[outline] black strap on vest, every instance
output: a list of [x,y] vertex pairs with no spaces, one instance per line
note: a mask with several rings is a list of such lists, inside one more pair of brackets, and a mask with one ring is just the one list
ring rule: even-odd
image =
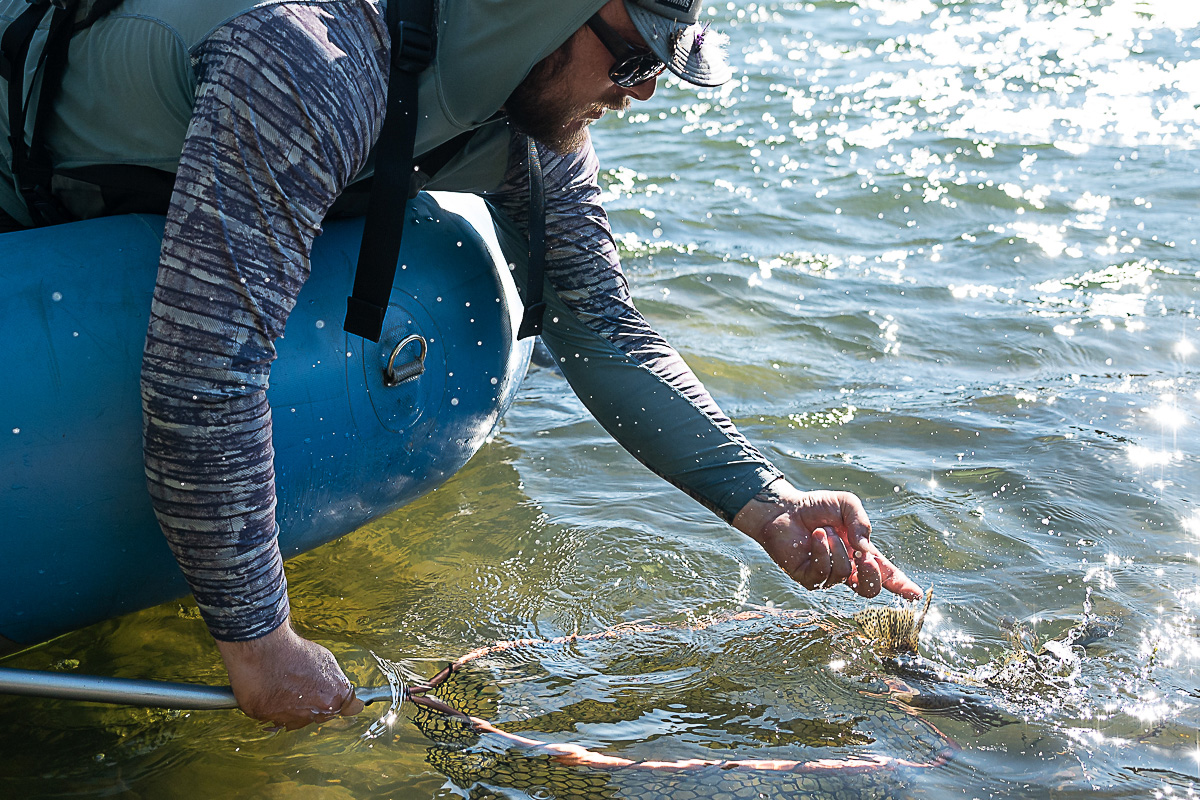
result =
[[375,342],[380,338],[397,267],[406,206],[412,180],[417,119],[418,76],[432,62],[434,49],[433,3],[428,0],[389,0],[386,11],[391,40],[391,61],[384,122],[376,147],[376,164],[352,293],[348,300],[344,330]]
[[545,305],[543,294],[545,263],[545,245],[544,238],[545,228],[544,183],[542,168],[536,144],[533,139],[527,137],[527,154],[530,191],[529,216],[528,220],[529,256],[524,314],[517,336],[520,339],[541,334]]
[[[38,159],[45,154],[44,141],[37,135],[38,121],[44,120],[47,106],[51,104],[61,76],[61,62],[65,63],[66,47],[69,43],[70,26],[65,23],[73,12],[64,7],[54,7],[47,0],[32,3],[11,25],[0,42],[8,86],[8,115],[13,172],[17,188],[35,225],[57,224],[67,219],[50,192],[50,171]],[[43,71],[34,136],[35,143],[27,145],[25,138],[26,119],[32,97],[26,100],[24,82],[26,63],[33,38],[41,22],[52,7],[54,11],[45,45],[36,68]]]
[[[417,124],[418,77],[434,59],[435,40],[432,0],[390,0],[387,7],[387,22],[392,39],[391,62],[384,124],[375,148],[376,160],[352,292],[348,299],[344,330],[377,343],[381,336],[399,259],[407,199],[415,194],[414,179],[417,167],[414,155]],[[535,335],[541,331],[544,248],[544,203],[540,162],[531,141],[530,146],[530,280],[527,285],[525,311],[518,337]],[[419,167],[424,174],[432,176],[463,148],[474,131],[465,132],[427,154]]]
[[[0,74],[8,83],[8,115],[13,176],[35,226],[44,226],[69,221],[70,217],[52,193],[53,166],[46,140],[46,122],[57,99],[66,65],[71,36],[89,26],[119,5],[122,0],[96,0],[83,22],[75,23],[79,0],[29,0],[29,7],[11,23],[0,42]],[[39,57],[36,71],[41,71],[41,86],[37,101],[37,111],[29,144],[25,139],[26,122],[33,97],[26,98],[24,79],[29,52],[37,29],[52,7],[53,11],[45,45]]]

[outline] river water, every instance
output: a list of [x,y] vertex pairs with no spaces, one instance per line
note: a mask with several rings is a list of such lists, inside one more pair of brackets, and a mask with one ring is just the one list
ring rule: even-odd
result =
[[[559,797],[1193,797],[1200,782],[1198,647],[1200,532],[1197,344],[1200,4],[1190,0],[830,0],[814,3],[731,3],[710,10],[741,73],[729,86],[699,92],[667,80],[652,100],[595,126],[609,208],[638,305],[679,349],[741,429],[802,487],[852,489],[865,500],[880,547],[936,597],[921,642],[925,656],[958,669],[979,668],[1012,646],[1005,632],[1016,622],[1040,642],[1093,615],[1120,623],[1114,634],[1090,646],[1071,675],[1027,685],[970,689],[909,677],[906,684],[850,634],[849,616],[869,604],[841,588],[811,594],[787,580],[753,543],[647,472],[603,434],[552,367],[535,365],[496,437],[444,488],[385,520],[289,563],[295,613],[302,631],[332,648],[360,684],[380,682],[370,651],[431,676],[444,662],[492,641],[601,631],[634,620],[675,627],[571,645],[529,647],[471,668],[489,717],[547,741],[575,741],[624,758],[842,759],[877,753],[917,765],[823,775],[730,770],[638,774],[555,768],[540,754],[481,741],[469,752],[433,747],[405,712],[377,738],[362,738],[379,713],[294,734],[268,734],[235,712],[174,713],[22,700],[0,700],[0,794],[7,797],[284,798]],[[224,673],[193,608],[175,602],[71,635],[11,660],[7,665],[219,683]],[[757,619],[724,617],[765,608]],[[950,739],[959,749],[936,763]]]

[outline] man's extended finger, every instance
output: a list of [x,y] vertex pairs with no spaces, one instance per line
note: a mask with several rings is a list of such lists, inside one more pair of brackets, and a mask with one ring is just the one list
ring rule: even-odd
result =
[[880,557],[879,562],[882,578],[882,587],[906,599],[911,600],[917,599],[923,596],[923,590],[902,571],[885,558]]

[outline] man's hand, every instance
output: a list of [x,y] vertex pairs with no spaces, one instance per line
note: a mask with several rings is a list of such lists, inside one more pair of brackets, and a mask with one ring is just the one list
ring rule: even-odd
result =
[[352,716],[363,710],[365,704],[355,697],[353,689],[331,653],[325,648],[301,637],[286,623],[260,639],[240,642],[216,642],[224,660],[235,696],[242,711],[250,717],[292,730],[337,716]]
[[870,522],[859,498],[852,493],[827,491],[801,492],[780,478],[767,489],[770,500],[750,500],[732,521],[734,526],[758,542],[777,564],[794,580],[811,590],[845,583],[862,597],[875,597],[884,588],[907,599],[920,598],[922,590],[878,550],[870,540]]

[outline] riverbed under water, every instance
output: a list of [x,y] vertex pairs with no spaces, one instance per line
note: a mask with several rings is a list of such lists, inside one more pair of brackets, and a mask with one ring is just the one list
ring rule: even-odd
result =
[[[890,668],[852,638],[849,616],[869,604],[842,587],[813,594],[790,582],[755,545],[643,469],[600,430],[553,367],[536,365],[494,439],[447,485],[401,512],[289,563],[294,613],[301,632],[331,647],[360,685],[381,682],[371,651],[427,676],[462,653],[498,640],[589,633],[640,620],[673,627],[614,639],[525,649],[471,668],[492,719],[539,736],[630,758],[842,759],[875,752],[919,765],[820,777],[735,770],[637,774],[554,768],[542,754],[478,742],[472,754],[434,746],[404,713],[378,738],[362,737],[380,712],[292,734],[270,734],[237,712],[164,712],[23,699],[0,699],[0,797],[288,798],[557,797],[1193,797],[1200,782],[1199,583],[1198,427],[1200,423],[1197,208],[1200,197],[1200,5],[1190,0],[832,0],[712,5],[714,26],[728,33],[739,79],[701,92],[665,80],[652,100],[595,126],[608,205],[638,306],[681,352],[741,429],[802,487],[849,489],[864,498],[879,546],[936,597],[921,643],[926,656],[963,670],[988,663],[1009,645],[1004,633],[1014,620],[1043,640],[1092,614],[1120,622],[1115,634],[1090,646],[1074,674],[1047,686],[981,689],[960,706],[927,708],[884,684]],[[202,623],[189,603],[172,603],[67,636],[5,665],[215,683],[225,678]],[[819,612],[816,622],[794,625],[788,615],[721,621],[724,615],[758,609]],[[929,765],[949,738],[960,747],[945,764]]]

